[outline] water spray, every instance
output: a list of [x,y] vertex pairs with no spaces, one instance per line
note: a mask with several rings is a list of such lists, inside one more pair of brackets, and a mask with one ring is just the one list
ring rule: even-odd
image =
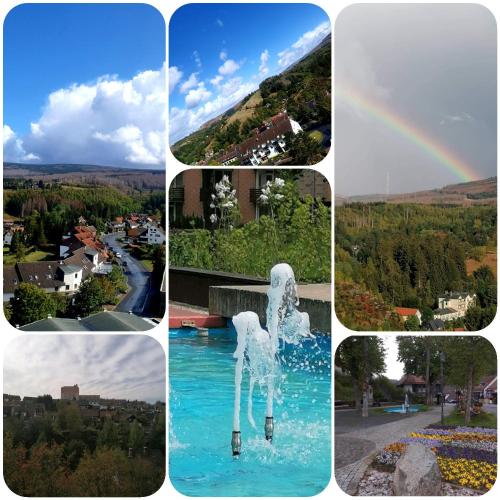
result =
[[267,388],[267,399],[265,423],[264,427],[266,440],[272,444],[274,430],[273,411],[273,403],[275,390],[279,390],[278,386],[281,366],[278,356],[281,340],[283,344],[299,344],[303,338],[315,338],[310,332],[309,318],[308,314],[297,310],[299,303],[296,282],[292,268],[286,263],[276,264],[271,270],[270,277],[270,286],[267,294],[268,304],[266,311],[267,331],[261,327],[258,315],[254,312],[246,311],[233,316],[233,322],[237,335],[237,347],[233,356],[236,360],[235,375],[235,392],[233,429],[231,443],[233,456],[239,456],[241,452],[240,409],[242,376],[244,370],[248,371],[250,377],[248,407],[248,420],[255,429],[255,424],[252,414],[252,403],[253,389],[255,382]]

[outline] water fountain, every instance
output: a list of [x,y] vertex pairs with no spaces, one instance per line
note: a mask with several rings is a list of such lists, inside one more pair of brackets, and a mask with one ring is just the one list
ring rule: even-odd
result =
[[248,311],[239,313],[233,317],[233,323],[237,333],[237,348],[233,356],[236,358],[234,411],[233,428],[231,443],[233,456],[239,456],[241,451],[240,410],[242,376],[245,369],[249,372],[249,388],[247,413],[250,424],[255,428],[255,424],[252,413],[252,401],[254,385],[257,381],[261,388],[265,387],[267,391],[266,413],[264,430],[266,440],[272,442],[274,430],[273,411],[273,402],[276,386],[280,379],[281,367],[278,355],[281,340],[281,349],[286,343],[297,345],[303,338],[314,338],[310,331],[309,314],[296,310],[299,303],[296,281],[292,268],[286,263],[276,264],[271,270],[270,277],[270,286],[267,293],[268,303],[266,314],[267,331],[261,328],[257,313]]
[[405,395],[404,410],[405,413],[409,413],[410,407],[408,394],[406,391]]

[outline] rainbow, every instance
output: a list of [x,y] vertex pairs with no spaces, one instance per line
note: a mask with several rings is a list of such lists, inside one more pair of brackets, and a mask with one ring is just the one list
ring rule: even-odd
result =
[[351,106],[363,111],[368,114],[393,131],[417,146],[429,156],[443,165],[463,182],[468,182],[481,179],[481,175],[475,171],[472,167],[463,161],[445,147],[434,140],[423,131],[403,117],[398,115],[386,106],[362,95],[352,88],[337,84],[335,88],[335,96]]

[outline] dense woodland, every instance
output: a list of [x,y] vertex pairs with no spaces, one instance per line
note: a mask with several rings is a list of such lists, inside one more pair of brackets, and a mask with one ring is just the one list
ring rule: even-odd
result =
[[[32,418],[18,417],[4,417],[4,478],[7,485],[14,493],[23,496],[102,496],[126,496],[145,497],[157,491],[164,481],[165,467],[165,413],[159,413],[152,419],[150,415],[137,414],[137,418],[115,422],[111,418],[97,421],[81,417],[78,407],[51,400],[51,396],[42,396],[37,399],[46,406],[45,416]],[[128,457],[130,448],[132,456]]]
[[[463,324],[454,324],[472,330],[483,328],[493,319],[496,309],[496,277],[488,266],[481,266],[471,274],[467,274],[466,259],[481,261],[487,251],[496,252],[496,206],[477,206],[469,207],[374,203],[368,204],[356,203],[336,208],[336,249],[335,253],[337,293],[336,310],[340,318],[355,329],[384,328],[383,322],[387,312],[394,306],[417,307],[423,312],[424,322],[432,319],[432,309],[437,307],[437,297],[447,291],[467,291],[477,294],[477,307],[473,308]],[[373,309],[382,313],[379,324],[363,324],[368,320],[364,316]],[[396,324],[387,329],[398,329]],[[365,294],[365,301],[359,298]]]
[[76,225],[78,218],[82,216],[99,231],[104,231],[106,221],[130,212],[149,213],[156,214],[161,217],[163,227],[165,227],[165,191],[150,191],[142,193],[128,193],[110,186],[80,187],[58,185],[45,188],[24,188],[12,190],[4,189],[4,213],[13,218],[24,219],[26,243],[43,245],[47,241],[60,243],[61,237]]
[[[209,150],[215,154],[222,152],[230,146],[241,142],[250,137],[253,130],[271,117],[286,109],[289,115],[300,123],[304,130],[331,125],[331,38],[326,38],[321,45],[310,54],[281,74],[268,78],[260,83],[258,92],[259,104],[252,108],[251,113],[245,113],[243,119],[228,120],[244,106],[254,94],[250,94],[239,104],[205,127],[173,145],[172,150],[177,160],[190,165],[206,159],[205,155]],[[324,148],[306,134],[300,134],[293,149],[288,152],[289,160],[285,163],[300,165],[316,163],[326,154]],[[297,154],[297,150],[302,150],[302,157],[294,159]],[[290,137],[287,143],[294,142]]]

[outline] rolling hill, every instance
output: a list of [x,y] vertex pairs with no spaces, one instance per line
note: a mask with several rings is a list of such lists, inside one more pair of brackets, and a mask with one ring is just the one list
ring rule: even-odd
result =
[[358,202],[363,203],[382,202],[398,204],[405,203],[427,204],[460,205],[466,206],[476,204],[496,204],[497,196],[497,176],[481,180],[449,185],[436,189],[398,194],[385,195],[381,194],[364,195],[347,197],[343,196],[336,196],[335,204],[340,206],[347,203]]
[[79,164],[29,164],[4,162],[3,168],[4,178],[4,188],[9,186],[9,183],[17,183],[22,180],[37,182],[42,181],[46,183],[60,183],[78,185],[111,185],[128,189],[154,189],[165,190],[165,170],[123,168],[119,167]]
[[214,160],[221,153],[231,146],[247,139],[255,128],[260,126],[264,121],[284,110],[306,130],[320,129],[328,134],[331,126],[331,35],[327,35],[312,51],[277,75],[268,78],[260,83],[259,89],[252,93],[223,113],[207,122],[198,130],[173,144],[171,150],[178,160],[186,164],[217,164]]

